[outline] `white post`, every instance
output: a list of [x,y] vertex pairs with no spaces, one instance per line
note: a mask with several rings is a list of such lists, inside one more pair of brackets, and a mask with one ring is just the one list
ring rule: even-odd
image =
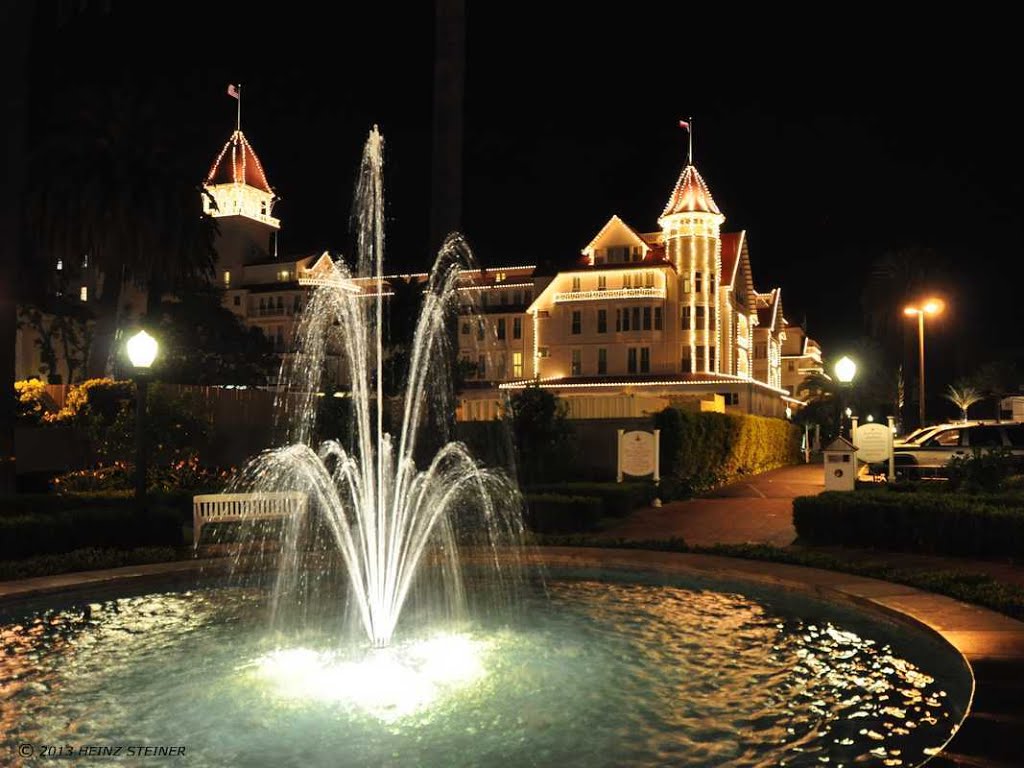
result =
[[622,441],[624,429],[617,429],[617,444],[616,448],[617,458],[617,483],[623,483],[623,475],[621,451]]
[[656,484],[660,482],[660,429],[654,429],[654,467],[653,480]]
[[894,427],[894,416],[887,416],[888,426],[888,454],[889,458],[888,465],[888,482],[895,482],[894,449],[894,439],[893,435]]
[[809,424],[805,423],[804,428],[804,458],[805,464],[809,463],[811,450],[810,439]]
[[[857,433],[859,418],[858,416],[851,416],[850,442],[856,447],[857,445]],[[853,455],[853,466],[855,477],[859,475],[859,463],[855,452]]]

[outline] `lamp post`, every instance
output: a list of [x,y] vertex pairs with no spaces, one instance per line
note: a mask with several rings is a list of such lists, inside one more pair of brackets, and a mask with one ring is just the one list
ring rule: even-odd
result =
[[[843,356],[836,364],[834,368],[834,372],[837,379],[841,385],[840,391],[841,395],[845,395],[841,399],[846,400],[846,393],[851,387],[852,382],[857,372],[857,366],[855,362],[847,356]],[[851,409],[847,406],[845,410],[848,419],[852,414]],[[840,421],[842,420],[840,415]]]
[[944,310],[944,303],[939,299],[932,298],[925,301],[919,306],[908,306],[904,308],[905,316],[912,317],[916,316],[918,320],[919,380],[919,427],[925,426],[926,411],[925,398],[925,347],[924,342],[925,330],[924,315],[938,315]]
[[147,462],[145,432],[145,420],[149,370],[156,357],[159,343],[143,329],[129,339],[126,345],[126,350],[130,361],[135,370],[136,392],[135,443],[135,496],[137,507],[143,510],[146,492]]

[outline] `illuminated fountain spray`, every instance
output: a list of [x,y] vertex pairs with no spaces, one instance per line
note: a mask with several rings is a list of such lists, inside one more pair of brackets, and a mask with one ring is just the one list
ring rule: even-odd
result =
[[[342,554],[356,614],[372,645],[388,646],[411,591],[429,559],[435,604],[457,613],[465,599],[458,545],[470,539],[499,581],[514,577],[516,554],[523,532],[518,492],[502,473],[479,467],[463,444],[441,440],[441,448],[419,468],[420,438],[430,429],[432,439],[446,436],[453,411],[449,373],[451,320],[458,309],[458,276],[471,257],[461,236],[449,236],[429,274],[409,354],[408,377],[394,436],[385,431],[384,354],[382,335],[385,305],[382,164],[383,139],[375,126],[365,144],[353,213],[357,254],[354,270],[337,261],[336,275],[312,292],[297,329],[295,351],[282,366],[277,411],[280,424],[286,431],[288,446],[266,451],[251,462],[234,488],[254,493],[301,492],[306,498],[305,512],[295,513],[285,524],[274,600],[277,611],[303,578],[303,535],[309,528],[308,516],[319,516],[329,533],[329,543]],[[352,430],[347,444],[331,438],[312,448],[323,375],[331,352],[342,356],[350,391]]]

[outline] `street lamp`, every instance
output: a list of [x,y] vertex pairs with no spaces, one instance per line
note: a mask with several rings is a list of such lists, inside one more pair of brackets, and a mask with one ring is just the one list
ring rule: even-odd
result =
[[[834,373],[841,386],[840,391],[841,400],[845,400],[849,397],[847,391],[851,388],[852,382],[857,372],[857,366],[855,362],[847,356],[843,356],[834,366]],[[852,416],[852,411],[849,407],[845,407],[845,412],[848,419]],[[839,431],[841,435],[842,418],[840,415],[840,427]]]
[[909,317],[918,317],[919,353],[919,426],[923,427],[925,423],[926,408],[925,403],[925,361],[924,342],[925,326],[924,321],[925,315],[938,315],[944,310],[944,304],[942,300],[936,298],[932,298],[925,301],[919,306],[908,306],[904,308],[904,314]]
[[158,350],[158,341],[142,329],[129,339],[126,346],[127,355],[135,370],[136,392],[135,445],[135,497],[138,508],[142,509],[145,501],[147,468],[146,463],[145,420],[149,370],[156,357]]

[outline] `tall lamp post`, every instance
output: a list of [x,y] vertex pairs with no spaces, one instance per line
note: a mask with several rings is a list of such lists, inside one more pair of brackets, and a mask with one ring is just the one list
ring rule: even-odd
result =
[[[844,356],[835,364],[834,371],[836,378],[841,384],[840,392],[844,394],[849,390],[857,371],[857,365],[849,356]],[[848,406],[845,411],[848,418],[852,412]],[[845,403],[841,402],[840,419],[840,423],[842,420],[842,407]],[[840,398],[845,401],[847,397]]]
[[127,354],[135,372],[136,392],[135,443],[135,498],[137,506],[141,510],[145,503],[147,472],[147,457],[145,433],[145,420],[149,375],[149,370],[158,353],[158,342],[143,329],[129,339],[126,345]]
[[932,298],[927,300],[918,306],[908,306],[904,308],[904,314],[909,317],[917,316],[918,322],[919,380],[919,427],[925,426],[926,411],[925,394],[925,345],[924,341],[925,333],[925,315],[938,315],[944,310],[944,303],[939,299]]

